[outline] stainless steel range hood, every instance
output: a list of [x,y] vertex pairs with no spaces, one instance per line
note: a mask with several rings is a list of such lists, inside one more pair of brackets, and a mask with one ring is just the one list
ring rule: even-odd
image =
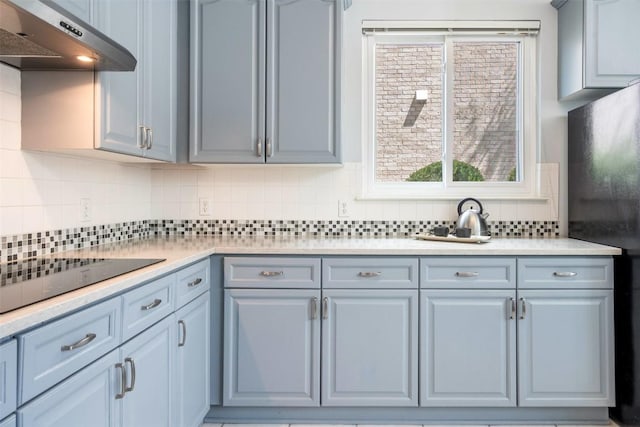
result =
[[88,70],[111,71],[134,71],[137,62],[134,56],[126,49],[88,24],[49,0],[0,0],[0,61],[23,70]]

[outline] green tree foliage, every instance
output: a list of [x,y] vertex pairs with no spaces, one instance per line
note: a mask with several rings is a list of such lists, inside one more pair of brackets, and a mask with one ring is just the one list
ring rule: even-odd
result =
[[[414,172],[405,180],[411,182],[442,182],[443,178],[442,173],[442,165],[441,161],[436,161]],[[484,178],[479,169],[465,162],[454,160],[453,163],[453,181],[463,181],[467,182],[472,181],[484,181]]]

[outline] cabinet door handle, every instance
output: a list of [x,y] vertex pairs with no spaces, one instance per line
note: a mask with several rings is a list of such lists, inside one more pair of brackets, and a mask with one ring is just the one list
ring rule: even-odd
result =
[[125,386],[126,380],[126,374],[124,365],[121,363],[117,363],[115,366],[116,369],[120,369],[121,371],[121,388],[120,392],[116,394],[115,399],[121,399],[125,396],[126,392]]
[[139,134],[138,145],[137,143],[138,148],[143,149],[146,147],[147,143],[147,136],[146,127],[144,126],[139,126]]
[[262,271],[260,274],[261,276],[266,277],[274,277],[283,276],[283,271]]
[[88,344],[93,341],[96,337],[96,334],[92,333],[88,333],[85,337],[74,343],[69,345],[64,345],[61,347],[61,351],[65,352],[66,351],[71,351],[82,347]]
[[455,274],[458,277],[467,278],[476,277],[480,276],[478,272],[470,272],[460,271]]
[[311,301],[311,319],[313,320],[317,319],[317,305],[318,299],[317,297],[313,297]]
[[188,283],[187,287],[194,287],[198,285],[202,282],[202,280],[201,278],[197,278],[193,281]]
[[525,319],[526,313],[526,302],[524,298],[520,298],[521,306],[520,319]]
[[256,150],[257,154],[257,157],[262,157],[263,155],[263,139],[258,137]]
[[322,319],[328,319],[328,298],[326,297],[324,297],[322,301]]
[[147,138],[146,144],[146,148],[147,150],[152,148],[153,142],[153,132],[151,128],[146,128]]
[[142,311],[147,311],[152,309],[158,306],[162,303],[162,300],[160,299],[153,299],[155,300],[147,305],[140,306]]
[[[136,379],[136,372],[135,363],[133,359],[129,357],[128,357],[126,358],[125,359],[125,366],[128,362],[129,363],[131,367],[131,384],[129,387],[125,387],[125,392],[129,392],[134,390]],[[126,374],[125,376],[125,381],[126,379]]]
[[266,141],[266,151],[267,157],[272,157],[273,155],[273,147],[272,140],[271,138],[267,138]]
[[555,272],[552,274],[556,277],[559,277],[564,278],[577,276],[577,272]]
[[378,277],[382,275],[382,272],[359,272],[358,275],[359,277],[368,278]]
[[179,320],[178,323],[181,326],[182,330],[182,341],[178,343],[178,347],[182,347],[184,346],[186,342],[186,338],[187,334],[186,324],[183,320]]
[[511,307],[509,319],[514,319],[516,315],[517,307],[516,301],[514,298],[510,298],[510,303]]

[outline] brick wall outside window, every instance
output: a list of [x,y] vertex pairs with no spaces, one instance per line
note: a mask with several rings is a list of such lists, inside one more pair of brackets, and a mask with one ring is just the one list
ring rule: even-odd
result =
[[[442,44],[421,45],[393,44],[377,44],[376,49],[376,181],[381,182],[403,182],[414,171],[442,158],[442,121],[443,83],[441,69],[444,48]],[[517,44],[508,42],[454,42],[454,83],[453,106],[454,158],[471,164],[480,170],[486,181],[505,181],[517,162],[516,136],[517,104]],[[429,96],[427,101],[416,101],[415,96],[417,89],[428,89]]]

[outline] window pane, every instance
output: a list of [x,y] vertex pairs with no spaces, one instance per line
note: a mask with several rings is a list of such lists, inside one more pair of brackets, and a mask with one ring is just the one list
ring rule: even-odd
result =
[[[443,137],[443,81],[442,68],[444,49],[442,42],[432,44],[376,44],[375,67],[376,121],[375,126],[376,140],[375,181],[380,182],[402,182],[407,180],[411,174],[428,165],[436,163],[431,169],[436,169],[435,173],[429,174],[430,180],[442,181],[442,174],[438,172],[442,155]],[[427,94],[427,100],[416,100],[416,90],[424,90]]]
[[453,113],[454,181],[517,181],[518,153],[517,115],[518,71],[518,42],[453,42],[454,76],[452,102]]

